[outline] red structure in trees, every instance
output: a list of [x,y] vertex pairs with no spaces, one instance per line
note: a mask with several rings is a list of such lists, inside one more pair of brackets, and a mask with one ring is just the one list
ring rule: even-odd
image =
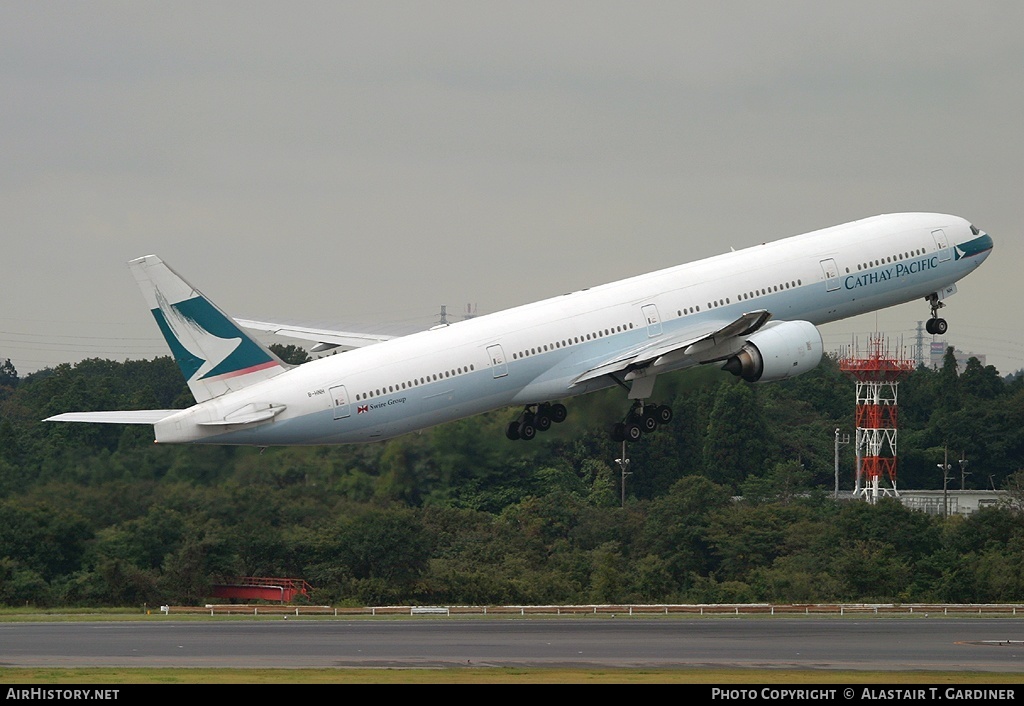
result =
[[894,494],[898,495],[896,488],[898,409],[897,396],[899,382],[907,377],[915,368],[913,360],[890,354],[887,342],[877,333],[870,338],[866,357],[860,357],[855,349],[848,355],[840,358],[839,365],[841,370],[856,380],[856,435],[857,467],[855,495],[862,495],[874,502],[881,493],[889,493],[881,487],[882,476],[888,477]]
[[312,588],[307,582],[301,579],[287,578],[244,577],[233,579],[231,583],[212,585],[212,596],[219,598],[251,600],[262,600],[286,603],[301,595],[307,597]]

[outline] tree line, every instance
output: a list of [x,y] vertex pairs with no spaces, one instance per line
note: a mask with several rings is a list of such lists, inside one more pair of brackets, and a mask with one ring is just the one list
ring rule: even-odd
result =
[[[629,446],[629,473],[622,488],[621,447],[606,432],[627,410],[621,390],[570,400],[570,419],[529,443],[508,443],[502,430],[518,410],[498,411],[376,444],[340,447],[249,448],[154,445],[149,426],[43,424],[40,419],[67,410],[187,407],[193,401],[172,359],[146,361],[91,360],[50,368],[20,378],[9,364],[0,368],[0,604],[53,606],[190,604],[205,600],[212,584],[240,576],[301,577],[313,585],[316,604],[501,604],[804,601],[991,602],[1024,600],[1024,512],[1012,502],[965,517],[936,518],[887,500],[876,505],[833,501],[834,432],[854,429],[854,384],[830,358],[814,371],[782,383],[751,386],[717,370],[701,369],[660,378],[654,396],[676,410],[671,424]],[[972,360],[959,372],[950,351],[941,370],[916,369],[900,387],[899,485],[904,488],[942,488],[941,454],[969,459],[965,488],[1024,488],[1024,381]],[[852,488],[853,452],[848,446],[841,461],[842,487]],[[296,363],[306,359],[302,349],[281,346],[276,352]]]

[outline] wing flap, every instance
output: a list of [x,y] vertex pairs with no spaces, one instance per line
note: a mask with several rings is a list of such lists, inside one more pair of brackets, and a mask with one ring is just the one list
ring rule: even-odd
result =
[[68,412],[52,416],[42,420],[49,422],[76,422],[126,424],[154,424],[183,410],[168,409],[170,410],[137,410],[82,412]]
[[675,358],[690,356],[698,356],[703,352],[716,349],[729,340],[748,335],[762,327],[771,317],[770,311],[762,310],[745,313],[733,321],[702,322],[700,330],[688,329],[668,337],[660,337],[656,340],[630,352],[599,364],[576,378],[572,384],[578,384],[610,374],[643,367],[652,363],[663,361],[668,356]]
[[732,338],[747,336],[759,329],[771,318],[771,314],[764,309],[752,312],[745,313],[740,317],[712,333],[688,344],[661,351],[659,357],[681,349],[684,354],[691,355],[697,355],[702,351],[718,347],[722,343]]

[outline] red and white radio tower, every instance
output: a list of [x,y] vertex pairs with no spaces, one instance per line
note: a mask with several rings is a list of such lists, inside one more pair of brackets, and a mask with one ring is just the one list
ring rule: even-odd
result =
[[888,494],[889,490],[880,488],[882,476],[888,476],[892,486],[892,493],[896,495],[897,437],[898,416],[897,393],[899,382],[914,370],[914,361],[890,355],[887,344],[879,333],[870,337],[867,357],[859,357],[856,349],[839,360],[840,369],[856,379],[856,434],[857,468],[854,496],[861,495],[875,503],[880,493]]

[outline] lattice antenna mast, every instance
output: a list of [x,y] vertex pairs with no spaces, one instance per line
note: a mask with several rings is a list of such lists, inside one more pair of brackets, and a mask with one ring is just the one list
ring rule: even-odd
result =
[[898,410],[898,384],[914,370],[914,361],[891,355],[887,343],[880,334],[873,334],[869,340],[867,356],[859,357],[855,345],[851,354],[840,359],[840,369],[856,380],[856,438],[857,468],[854,494],[875,502],[881,494],[890,494],[890,489],[880,487],[884,475],[891,483],[891,494],[899,496],[896,486]]

